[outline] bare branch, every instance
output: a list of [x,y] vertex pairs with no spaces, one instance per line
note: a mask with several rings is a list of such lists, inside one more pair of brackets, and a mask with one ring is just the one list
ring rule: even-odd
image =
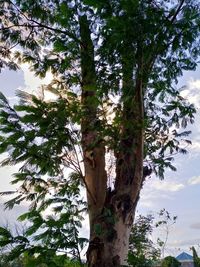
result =
[[176,20],[177,16],[181,10],[183,5],[185,1],[186,0],[182,0],[180,3],[180,4],[177,9],[174,15],[171,20],[172,25],[175,20]]

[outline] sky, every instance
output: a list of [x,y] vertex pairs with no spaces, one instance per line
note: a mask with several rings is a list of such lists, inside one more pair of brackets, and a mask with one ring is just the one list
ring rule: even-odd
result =
[[[140,199],[136,213],[145,215],[150,214],[157,214],[160,210],[164,208],[173,216],[178,216],[177,221],[174,225],[170,227],[169,235],[165,255],[171,254],[172,256],[176,256],[183,251],[191,253],[189,248],[195,245],[200,254],[200,206],[199,208],[200,198],[200,65],[195,72],[185,72],[183,76],[179,81],[178,87],[186,86],[181,93],[185,97],[192,103],[194,103],[197,109],[195,124],[189,125],[188,130],[192,130],[192,134],[190,137],[192,144],[188,149],[188,154],[176,156],[174,163],[177,168],[177,172],[167,171],[165,176],[165,180],[161,181],[155,176],[150,177],[146,182],[142,190]],[[15,92],[16,89],[26,90],[30,92],[36,91],[39,86],[48,82],[52,76],[49,73],[43,81],[35,77],[28,69],[28,65],[23,65],[21,70],[16,72],[5,69],[0,74],[0,91],[7,96],[11,103],[16,101]],[[16,206],[12,211],[4,211],[3,203],[9,198],[0,196],[0,225],[15,224],[17,217],[26,210],[26,204]],[[13,165],[12,167],[5,167],[0,169],[0,192],[15,189],[10,183],[12,174],[16,169]],[[165,238],[166,230],[161,230],[154,233],[154,240],[158,235]],[[87,220],[82,223],[86,232],[88,223]]]

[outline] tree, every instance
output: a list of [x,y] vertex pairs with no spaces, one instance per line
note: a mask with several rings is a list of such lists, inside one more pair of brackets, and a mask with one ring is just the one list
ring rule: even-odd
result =
[[0,266],[3,267],[45,267],[49,266],[54,267],[82,267],[86,265],[79,265],[81,264],[73,260],[71,260],[65,257],[62,256],[64,255],[54,255],[53,259],[51,256],[51,260],[50,262],[49,259],[33,256],[34,255],[30,256],[29,254],[25,253],[18,258],[14,260],[10,261],[7,254],[1,254]]
[[200,258],[199,258],[197,253],[195,247],[191,246],[193,247],[191,249],[193,253],[193,257],[194,267],[199,267],[200,265]]
[[154,218],[152,215],[142,216],[140,215],[136,220],[132,227],[129,242],[129,247],[128,262],[130,266],[139,267],[149,267],[154,266],[155,261],[159,259],[160,255],[160,251],[155,245],[151,239],[151,235],[153,231],[153,226]]
[[[177,216],[173,216],[165,209],[161,209],[158,214],[158,218],[152,215],[142,216],[137,217],[135,222],[132,227],[130,235],[129,244],[129,248],[128,261],[129,265],[136,267],[148,267],[155,266],[155,262],[159,260],[161,255],[163,255],[163,252],[166,246],[170,231],[171,226],[176,223]],[[156,244],[152,239],[152,235],[154,230],[159,228],[163,231],[164,229],[164,242],[158,237]]]
[[162,264],[161,267],[177,267],[181,266],[181,263],[177,260],[175,260],[177,259],[171,256],[166,256],[168,257],[165,257],[163,261],[162,260]]
[[[1,165],[21,163],[22,165],[15,177],[15,182],[20,181],[21,185],[18,194],[12,203],[18,204],[23,200],[33,201],[30,211],[36,210],[41,214],[41,204],[57,187],[51,182],[52,190],[47,186],[49,181],[61,181],[65,190],[71,178],[75,175],[86,189],[90,228],[90,237],[87,258],[89,267],[118,266],[126,263],[129,235],[140,193],[146,177],[153,172],[163,179],[165,167],[176,170],[172,163],[173,155],[179,152],[186,153],[185,144],[191,143],[186,138],[190,132],[179,128],[185,128],[189,122],[193,122],[195,110],[181,95],[176,85],[178,77],[182,75],[182,70],[195,70],[200,51],[199,46],[199,4],[190,0],[162,1],[152,0],[101,0],[97,1],[87,0],[64,1],[28,0],[0,1],[1,22],[1,51],[8,51],[6,62],[2,59],[1,63],[28,62],[36,75],[43,77],[49,69],[54,75],[54,81],[44,90],[51,90],[58,98],[51,101],[33,96],[22,97],[22,103],[15,108],[11,107],[5,98],[1,94],[1,133],[0,153],[8,152],[9,156]],[[73,175],[67,177],[66,169],[73,170]],[[108,156],[113,164],[109,166]]]
[[164,234],[163,240],[159,237],[157,241],[161,249],[161,254],[163,259],[164,257],[165,251],[168,240],[171,227],[176,223],[177,217],[178,216],[172,216],[166,209],[162,209],[158,214],[159,218],[159,221],[156,223],[156,227],[158,227],[162,226]]

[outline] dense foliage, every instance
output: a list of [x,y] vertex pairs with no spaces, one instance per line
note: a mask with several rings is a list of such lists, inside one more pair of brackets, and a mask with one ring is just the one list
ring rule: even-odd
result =
[[164,258],[162,262],[161,267],[173,267],[171,266],[176,267],[180,267],[181,265],[181,263],[175,258],[171,256],[168,256]]
[[[63,251],[80,260],[80,252],[88,239],[79,237],[79,230],[81,226],[81,221],[86,210],[86,204],[80,194],[81,183],[79,174],[74,168],[74,172],[64,174],[64,166],[71,163],[73,164],[73,159],[61,152],[64,148],[64,142],[67,149],[75,149],[75,141],[67,140],[67,135],[73,131],[65,127],[68,116],[63,116],[65,112],[66,106],[65,100],[61,100],[57,102],[43,102],[42,100],[25,93],[19,92],[22,101],[20,105],[15,106],[16,111],[10,106],[6,98],[1,94],[0,106],[3,108],[1,114],[1,130],[4,134],[1,138],[1,153],[7,151],[8,158],[1,162],[2,166],[9,164],[16,164],[23,161],[23,165],[20,166],[20,171],[14,174],[12,184],[21,183],[21,185],[17,191],[2,192],[3,195],[15,194],[15,197],[5,203],[5,207],[11,209],[14,205],[19,204],[23,201],[27,201],[31,204],[29,211],[19,217],[19,221],[28,221],[30,226],[25,231],[24,236],[19,236],[15,237],[6,229],[0,227],[0,233],[2,237],[0,244],[2,246],[13,244],[14,249],[9,256],[10,259],[15,258],[28,249],[31,254],[40,253],[42,258],[49,253],[54,256],[56,252]],[[9,123],[3,127],[5,120]],[[33,106],[28,105],[30,99]],[[44,132],[43,126],[48,128]],[[68,138],[74,138],[70,134]],[[11,141],[14,146],[10,146]],[[47,116],[43,117],[46,112]]]
[[[80,189],[83,185],[86,189],[90,224],[90,244],[87,255],[91,266],[118,266],[120,261],[124,262],[125,253],[121,253],[119,247],[124,245],[127,249],[129,230],[132,223],[140,192],[146,177],[153,173],[163,179],[166,167],[176,171],[172,163],[174,155],[178,153],[186,153],[187,146],[191,142],[186,138],[191,132],[185,129],[189,123],[194,123],[195,107],[181,96],[181,90],[177,85],[178,78],[182,75],[184,70],[195,70],[200,52],[200,4],[192,0],[161,1],[137,0],[76,0],[68,1],[26,0],[4,1],[0,0],[0,24],[1,28],[0,67],[16,68],[16,63],[29,63],[36,76],[44,77],[49,70],[55,78],[47,87],[42,87],[40,94],[37,96],[18,91],[19,103],[12,107],[4,95],[0,94],[0,153],[6,156],[0,166],[19,164],[19,171],[14,174],[13,183],[17,183],[19,187],[14,198],[6,203],[7,209],[26,200],[30,203],[29,211],[19,218],[31,220],[31,225],[26,233],[27,237],[22,240],[12,239],[2,228],[1,232],[17,243],[14,252],[18,254],[23,253],[28,248],[39,254],[41,242],[55,253],[59,249],[68,251],[80,259],[79,250],[85,241],[77,235],[81,217],[85,209],[84,201],[80,199]],[[122,227],[126,240],[117,245],[117,237],[122,231]],[[39,246],[31,247],[28,237],[33,235]],[[55,96],[51,99],[47,99],[47,91]],[[113,247],[113,251],[106,255],[107,247]],[[46,216],[44,211],[48,209],[52,215]],[[59,238],[66,238],[64,243],[59,242]],[[111,241],[117,248],[110,246]]]
[[0,262],[0,267],[49,267],[47,266],[54,267],[84,267],[85,265],[73,260],[69,259],[68,259],[64,256],[53,255],[55,256],[48,259],[49,258],[44,258],[33,256],[28,255],[30,254],[25,253],[18,257],[18,258],[11,261],[8,259],[8,255],[4,254],[1,254],[0,257],[1,257]]
[[[14,58],[21,62],[29,62],[33,71],[42,78],[49,69],[55,76],[54,82],[47,88],[61,97],[65,96],[65,100],[60,100],[56,105],[60,105],[60,110],[67,102],[67,109],[58,115],[64,120],[60,129],[61,133],[65,123],[80,124],[81,118],[84,114],[80,102],[81,66],[79,22],[78,14],[87,14],[93,36],[93,40],[97,83],[97,95],[91,99],[98,107],[97,121],[94,128],[99,132],[99,138],[104,140],[109,151],[117,151],[118,141],[120,134],[120,125],[122,118],[122,107],[124,98],[128,103],[132,96],[128,90],[125,96],[119,83],[123,77],[123,61],[129,60],[123,57],[123,49],[130,50],[134,76],[135,76],[141,55],[144,65],[144,78],[145,132],[146,140],[144,160],[145,165],[150,165],[151,169],[163,179],[164,167],[174,168],[171,163],[173,154],[179,152],[186,153],[181,140],[191,132],[187,131],[181,132],[180,127],[185,128],[189,122],[193,122],[195,110],[180,94],[179,88],[176,87],[177,78],[182,75],[183,70],[195,70],[199,53],[199,8],[198,3],[191,1],[178,1],[174,5],[168,1],[118,1],[74,1],[25,1],[1,1],[1,28],[2,51],[11,51],[11,47],[15,46]],[[111,120],[107,112],[112,112],[115,117]],[[47,131],[46,125],[41,125],[43,129],[42,133]],[[23,48],[23,52],[17,49],[18,45]],[[120,101],[113,101],[113,97],[117,97]],[[76,132],[73,132],[73,137],[77,140]],[[177,6],[182,11],[179,16]],[[29,117],[32,121],[38,117]],[[57,115],[52,113],[51,116],[55,117]],[[133,84],[137,81],[133,79]],[[43,148],[38,146],[38,150]],[[40,110],[43,108],[41,103]]]

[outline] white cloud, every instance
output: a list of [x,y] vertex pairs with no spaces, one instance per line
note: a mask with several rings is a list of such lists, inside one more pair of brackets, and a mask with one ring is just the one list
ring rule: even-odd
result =
[[200,176],[193,176],[195,177],[191,177],[188,181],[188,184],[191,185],[193,185],[200,184]]
[[160,191],[172,192],[176,192],[182,190],[184,188],[184,184],[175,182],[173,181],[164,181],[156,180],[158,181],[154,181],[152,185],[153,188]]
[[189,101],[189,102],[194,104],[197,110],[197,112],[195,116],[195,122],[193,126],[189,125],[190,130],[192,130],[192,144],[189,148],[189,151],[191,151],[190,156],[192,158],[198,156],[199,156],[200,150],[200,141],[199,137],[200,131],[200,111],[199,113],[200,105],[200,79],[198,79],[190,78],[187,83],[187,86],[181,91],[181,95]]
[[35,76],[34,73],[29,70],[29,65],[27,64],[22,64],[21,67],[24,73],[24,78],[26,89],[32,93],[32,92],[37,90],[43,83],[44,86],[44,84],[46,85],[50,83],[53,77],[51,73],[49,72],[47,72],[46,77],[42,79],[39,79],[41,78]]
[[200,79],[194,80],[192,77],[187,83],[187,87],[185,87],[185,89],[181,91],[181,96],[182,96],[190,101],[190,103],[193,103],[197,108],[200,107]]
[[151,208],[153,208],[155,204],[153,200],[152,201],[152,197],[151,195],[147,196],[146,194],[141,194],[141,198],[139,204],[140,207]]
[[195,80],[192,78],[191,78],[188,83],[190,87],[200,89],[200,79]]
[[154,207],[157,202],[156,200],[167,199],[169,200],[174,198],[173,197],[174,193],[175,193],[183,189],[186,186],[183,184],[172,180],[172,179],[168,178],[168,179],[164,181],[162,180],[158,180],[158,178],[152,177],[152,178],[148,180],[145,184],[143,189],[141,193],[141,197],[140,204],[138,204],[142,207],[149,208],[154,208]]
[[192,140],[192,144],[190,148],[191,150],[192,148],[192,151],[196,152],[200,152],[200,140],[196,139],[197,140]]

